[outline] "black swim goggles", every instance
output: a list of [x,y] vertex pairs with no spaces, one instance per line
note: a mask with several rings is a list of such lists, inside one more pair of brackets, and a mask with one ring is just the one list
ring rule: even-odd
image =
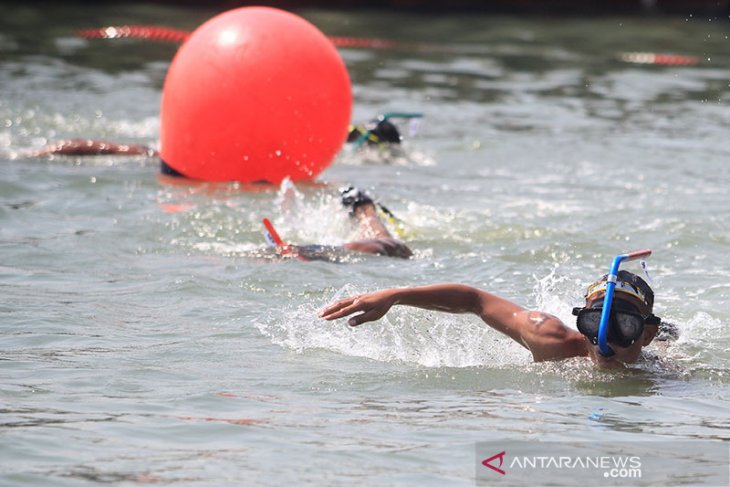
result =
[[[608,342],[623,348],[629,347],[642,336],[645,324],[652,325],[660,325],[661,319],[652,314],[643,317],[634,306],[621,300],[614,300],[611,309],[609,320]],[[573,308],[573,315],[577,315],[577,327],[580,333],[589,338],[592,344],[597,345],[602,312],[603,301],[601,300],[595,303],[597,307],[587,308]]]

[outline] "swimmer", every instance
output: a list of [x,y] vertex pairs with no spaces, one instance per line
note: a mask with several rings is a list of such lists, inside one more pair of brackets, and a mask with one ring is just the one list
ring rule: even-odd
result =
[[[376,204],[367,194],[357,188],[350,186],[341,190],[342,203],[345,208],[349,210],[350,215],[356,222],[358,226],[359,239],[339,246],[319,245],[287,245],[285,255],[289,257],[299,257],[305,260],[341,261],[346,257],[346,252],[353,252],[407,259],[413,255],[411,249],[402,241],[393,237],[378,215]],[[388,210],[379,205],[386,213],[391,214]]]
[[132,144],[130,145],[119,144],[101,140],[83,139],[70,139],[50,144],[38,150],[29,153],[29,157],[40,157],[56,155],[81,156],[94,155],[128,155],[133,156],[140,155],[150,157],[157,157],[158,154],[156,150],[145,146]]
[[402,139],[400,132],[394,124],[388,120],[380,120],[376,119],[365,124],[350,126],[347,141],[349,143],[355,143],[361,140],[360,144],[364,144],[370,146],[378,146],[384,144],[400,144]]
[[[77,138],[56,142],[34,151],[24,154],[29,157],[70,156],[88,156],[103,155],[159,157],[159,152],[153,148],[137,144],[120,144],[103,140],[85,139]],[[398,129],[389,119],[396,118],[416,119],[422,116],[417,113],[393,113],[380,115],[366,124],[350,126],[346,142],[354,144],[357,149],[362,145],[383,147],[400,144],[402,137]],[[162,174],[179,177],[184,176],[160,159],[160,169]]]
[[341,299],[320,311],[319,316],[327,320],[333,320],[359,313],[349,318],[348,325],[353,327],[382,318],[394,304],[452,313],[473,313],[480,317],[486,324],[508,336],[530,351],[535,361],[553,361],[587,356],[599,367],[620,368],[638,361],[643,356],[642,350],[656,338],[660,340],[676,337],[676,326],[662,321],[653,314],[654,293],[641,277],[624,270],[618,272],[609,323],[608,342],[613,353],[610,357],[599,353],[598,341],[599,323],[607,287],[607,275],[590,285],[585,295],[585,306],[572,311],[577,317],[577,331],[568,327],[558,318],[545,312],[530,310],[497,295],[470,286],[458,284],[441,284],[410,288],[393,288]]
[[[86,139],[69,139],[50,144],[38,150],[27,153],[31,157],[42,157],[55,155],[74,156],[115,155],[141,155],[151,157],[158,157],[158,152],[152,148],[141,145],[124,145],[102,140]],[[377,146],[383,144],[400,144],[402,138],[396,126],[390,121],[376,119],[366,124],[350,126],[347,139],[347,143],[354,143],[362,138],[360,144]]]
[[[396,125],[391,122],[392,119],[397,118],[411,120],[411,122],[417,121],[422,117],[422,113],[394,112],[391,112],[380,115],[364,124],[350,126],[348,135],[347,142],[353,144],[357,150],[364,145],[371,147],[385,147],[389,146],[400,145],[402,137]],[[411,131],[416,132],[413,126]]]
[[[137,144],[120,144],[102,140],[86,139],[69,139],[50,144],[38,150],[27,153],[28,157],[46,157],[58,155],[63,156],[87,156],[104,155],[127,156],[141,156],[153,158],[159,157],[159,152],[153,148]],[[163,174],[176,177],[183,177],[183,175],[165,163],[164,161],[160,160],[160,172]]]
[[[350,214],[357,222],[361,239],[343,244],[341,247],[316,245],[292,246],[296,254],[308,260],[337,260],[341,258],[341,250],[377,255],[404,258],[412,257],[412,252],[404,242],[392,236],[379,217],[375,202],[365,193],[355,187],[348,187],[342,190],[342,204],[349,210]],[[102,155],[106,154],[123,155],[137,155],[156,157],[158,151],[141,145],[123,145],[102,141],[79,139],[73,139],[48,146],[33,155],[39,157],[53,154],[70,155]],[[179,177],[182,175],[160,160],[162,174]],[[392,217],[392,213],[380,204],[379,206],[386,214]]]

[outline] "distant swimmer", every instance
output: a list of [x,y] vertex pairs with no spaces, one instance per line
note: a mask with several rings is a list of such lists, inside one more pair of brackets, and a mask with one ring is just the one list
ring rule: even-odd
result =
[[349,143],[357,143],[359,145],[377,146],[385,144],[401,144],[402,137],[397,127],[391,122],[385,119],[381,120],[376,119],[365,124],[350,126],[347,141]]
[[[315,245],[291,246],[292,252],[308,260],[339,260],[343,258],[342,251],[346,251],[403,258],[412,257],[412,251],[404,242],[392,236],[378,214],[378,208],[389,217],[394,218],[391,212],[382,205],[376,204],[370,196],[355,187],[350,186],[341,190],[342,205],[349,210],[350,215],[358,224],[360,239],[337,246]],[[138,155],[156,158],[158,151],[141,145],[125,145],[102,141],[79,139],[73,139],[54,144],[32,154],[35,158],[53,154],[68,155],[102,155],[106,154],[123,155]],[[162,174],[174,176],[182,175],[160,160]]]
[[133,144],[120,144],[102,140],[84,139],[77,138],[56,142],[48,145],[38,150],[27,153],[32,157],[41,157],[55,155],[81,156],[106,155],[120,155],[157,157],[158,153],[156,150],[146,146]]
[[286,246],[282,255],[289,257],[296,257],[307,260],[341,261],[347,259],[347,252],[352,252],[408,259],[413,255],[412,251],[403,241],[392,236],[378,214],[378,207],[391,218],[393,214],[381,205],[374,202],[370,196],[355,187],[350,186],[341,190],[342,203],[358,226],[359,239],[339,245],[290,245],[275,243],[280,246]]
[[[655,338],[659,340],[676,337],[677,331],[674,325],[663,322],[653,314],[654,293],[641,277],[621,269],[615,277],[608,274],[589,286],[585,295],[585,306],[572,311],[577,317],[577,331],[567,326],[557,317],[547,313],[527,309],[513,302],[486,291],[462,284],[440,284],[409,288],[392,288],[341,299],[320,311],[320,318],[333,320],[353,315],[347,322],[351,327],[380,319],[396,304],[451,313],[472,313],[478,316],[489,326],[505,334],[530,351],[535,361],[550,361],[587,356],[599,367],[620,368],[641,360],[643,348],[649,345]],[[605,318],[603,312],[607,293],[611,298]]]
[[[121,144],[102,140],[86,139],[69,139],[50,144],[38,150],[27,153],[31,157],[45,157],[57,155],[64,156],[89,156],[104,155],[127,156],[142,156],[152,158],[156,158],[160,156],[157,150],[147,146],[136,144]],[[165,163],[164,161],[160,160],[160,172],[165,175],[177,177],[183,177],[183,175]]]
[[403,119],[410,120],[411,124],[411,132],[415,133],[418,121],[422,118],[422,114],[415,112],[390,112],[381,115],[364,124],[354,125],[349,128],[347,142],[352,144],[357,149],[363,146],[367,146],[384,147],[394,145],[400,145],[403,138],[397,127],[392,121],[394,119]]
[[[123,144],[102,140],[76,138],[52,143],[40,149],[28,152],[26,155],[30,157],[67,156],[90,156],[101,155],[159,157],[159,152],[155,149],[147,146],[136,144]],[[395,118],[409,119],[414,120],[421,117],[421,113],[394,112],[381,115],[364,124],[350,126],[346,142],[353,144],[356,149],[364,145],[382,147],[401,144],[402,137],[398,129],[391,120]],[[183,175],[160,159],[161,174],[182,177]]]

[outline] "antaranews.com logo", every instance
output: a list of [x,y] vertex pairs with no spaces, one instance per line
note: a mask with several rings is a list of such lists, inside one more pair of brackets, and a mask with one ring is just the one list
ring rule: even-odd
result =
[[482,461],[482,465],[501,475],[506,475],[506,470],[525,469],[541,470],[550,469],[560,469],[575,470],[580,469],[603,470],[603,478],[641,478],[642,474],[641,465],[641,458],[637,456],[614,455],[610,456],[556,456],[552,455],[532,456],[514,456],[504,468],[506,451],[502,451]]
[[563,442],[507,441],[476,443],[476,480],[478,485],[533,486],[539,484],[553,484],[565,486],[584,486],[589,482],[602,486],[644,486],[667,485],[730,486],[730,442],[710,440],[667,440],[663,441],[637,441],[617,442],[589,441]]

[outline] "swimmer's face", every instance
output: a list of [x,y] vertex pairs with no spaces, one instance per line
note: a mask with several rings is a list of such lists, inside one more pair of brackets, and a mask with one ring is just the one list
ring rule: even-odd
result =
[[614,356],[606,357],[600,354],[598,346],[591,343],[590,339],[586,338],[589,355],[592,361],[600,367],[611,368],[621,368],[626,364],[630,364],[636,362],[641,355],[642,348],[650,343],[656,334],[657,330],[657,326],[646,326],[642,335],[638,340],[628,347],[621,347],[609,341],[609,345],[614,352]]
[[[656,335],[658,331],[658,326],[645,324],[642,335],[632,344],[626,347],[622,347],[610,340],[608,343],[610,347],[614,352],[614,356],[606,357],[600,354],[598,345],[593,345],[588,337],[585,337],[589,356],[594,363],[600,367],[611,368],[621,368],[628,364],[634,363],[640,358],[643,347],[649,345]],[[616,293],[615,299],[625,300],[634,305],[638,304],[632,296],[622,296],[623,293]],[[589,307],[593,302],[587,302],[585,306]],[[651,313],[650,309],[647,313]]]

